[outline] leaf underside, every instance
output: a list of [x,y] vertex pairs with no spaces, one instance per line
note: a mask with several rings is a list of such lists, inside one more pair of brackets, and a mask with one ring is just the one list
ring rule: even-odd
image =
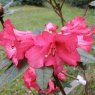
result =
[[0,76],[0,87],[4,86],[4,85],[13,81],[24,73],[24,72],[28,67],[28,65],[25,61],[24,63],[23,61],[22,66],[19,67],[21,68],[16,67],[13,65],[7,70],[2,74]]
[[95,63],[95,57],[82,49],[78,48],[78,51],[81,57],[80,61],[84,63],[84,64]]
[[12,64],[12,61],[7,58],[3,59],[0,63],[0,70]]
[[42,68],[36,69],[36,76],[37,78],[36,79],[39,86],[42,90],[44,90],[48,87],[48,83],[53,73],[53,69],[51,68],[47,68],[46,67]]

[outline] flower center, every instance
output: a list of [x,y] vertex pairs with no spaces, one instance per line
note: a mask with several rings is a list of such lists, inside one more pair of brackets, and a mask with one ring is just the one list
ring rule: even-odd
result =
[[48,52],[45,56],[46,59],[49,55],[55,56],[56,52],[56,47],[54,43],[51,43],[50,48]]

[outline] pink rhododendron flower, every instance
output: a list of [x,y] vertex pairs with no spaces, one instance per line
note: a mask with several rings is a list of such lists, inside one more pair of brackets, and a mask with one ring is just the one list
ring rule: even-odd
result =
[[57,32],[56,31],[58,27],[58,26],[55,25],[50,22],[44,26],[46,26],[46,29],[45,30],[51,33],[53,32]]
[[89,27],[88,27],[86,23],[84,18],[82,17],[77,16],[74,20],[70,21],[65,25],[67,26],[62,27],[61,32],[65,35],[72,34],[77,36],[78,43],[78,47],[79,47],[87,51],[89,51],[90,50],[93,43],[93,37],[92,39],[93,31],[92,33]]
[[26,71],[23,78],[24,80],[24,82],[27,88],[30,89],[32,87],[38,91],[40,90],[40,89],[36,82],[36,75],[35,70],[31,67],[29,67]]
[[16,30],[12,24],[11,24],[10,20],[6,20],[4,23],[4,27],[5,27],[3,31],[1,32],[0,33],[0,45],[3,46],[6,53],[9,58],[12,59],[13,63],[17,66],[18,65],[18,61],[23,59],[26,51],[27,50],[32,46],[33,46],[34,42],[33,44],[33,39],[34,35],[30,32],[24,32]]
[[77,61],[81,60],[80,59],[80,56],[77,51],[76,49],[77,47],[77,41],[76,36],[71,34],[67,35],[63,35],[56,33],[58,32],[52,33],[50,33],[46,31],[42,32],[40,35],[39,34],[36,38],[34,42],[35,44],[35,46],[31,48],[31,49],[27,51],[26,56],[27,60],[28,58],[28,62],[32,67],[37,68],[39,68],[45,66],[53,66],[54,68],[55,74],[59,73],[60,70],[61,72],[63,68],[62,67],[63,64],[65,63],[71,66],[75,66],[77,65]]
[[[66,70],[61,70],[63,71],[58,74],[57,75],[58,79],[62,80],[63,82],[66,78],[66,74],[65,76],[66,72]],[[62,74],[62,72],[63,72],[63,73]]]
[[30,89],[31,87],[38,91],[42,92],[43,93],[50,93],[54,91],[58,90],[54,85],[53,81],[51,80],[50,79],[48,87],[45,91],[41,90],[36,81],[36,76],[35,69],[34,69],[31,67],[29,67],[26,71],[23,78],[24,80],[24,82],[27,88]]
[[62,27],[61,31],[65,33],[69,33],[80,34],[87,34],[91,31],[90,30],[86,23],[84,18],[82,17],[76,16],[78,17],[76,17],[71,21],[67,22],[66,26]]

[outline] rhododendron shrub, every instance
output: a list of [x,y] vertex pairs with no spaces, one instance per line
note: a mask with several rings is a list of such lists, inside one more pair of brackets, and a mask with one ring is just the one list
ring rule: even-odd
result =
[[[0,44],[4,49],[5,52],[9,59],[11,59],[14,65],[15,65],[17,69],[19,64],[20,64],[19,61],[26,59],[29,66],[25,73],[23,77],[25,84],[25,85],[29,90],[31,87],[33,88],[41,93],[48,93],[59,90],[59,89],[54,80],[54,76],[55,76],[60,80],[64,81],[66,78],[66,71],[68,70],[65,70],[64,65],[66,65],[72,67],[77,67],[75,66],[79,65],[81,56],[77,49],[79,48],[83,49],[87,52],[91,50],[91,47],[94,41],[92,37],[95,29],[90,29],[87,25],[84,18],[79,16],[75,18],[74,19],[74,20],[67,22],[67,24],[60,29],[62,30],[57,31],[58,27],[50,22],[49,23],[45,25],[45,29],[40,33],[38,34],[34,34],[30,31],[21,31],[17,30],[14,26],[10,21],[11,20],[6,20],[4,23],[4,28],[0,33]],[[41,89],[41,87],[38,82],[38,78],[37,74],[36,69],[45,69],[43,68],[48,68],[52,69],[51,71],[51,75],[47,78],[49,78],[47,82],[47,88],[43,89]]]

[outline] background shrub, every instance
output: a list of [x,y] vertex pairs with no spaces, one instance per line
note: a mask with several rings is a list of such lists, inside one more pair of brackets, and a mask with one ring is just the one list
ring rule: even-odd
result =
[[30,5],[43,6],[43,0],[15,0],[15,2],[18,6],[19,4],[26,5],[24,4]]
[[73,6],[82,7],[86,7],[84,6],[88,5],[89,1],[93,1],[91,0],[66,0],[66,2],[71,4]]
[[[43,2],[46,0],[14,0],[14,5],[23,5],[27,4],[30,5],[43,6]],[[0,1],[3,5],[7,4],[10,0],[0,0]]]

